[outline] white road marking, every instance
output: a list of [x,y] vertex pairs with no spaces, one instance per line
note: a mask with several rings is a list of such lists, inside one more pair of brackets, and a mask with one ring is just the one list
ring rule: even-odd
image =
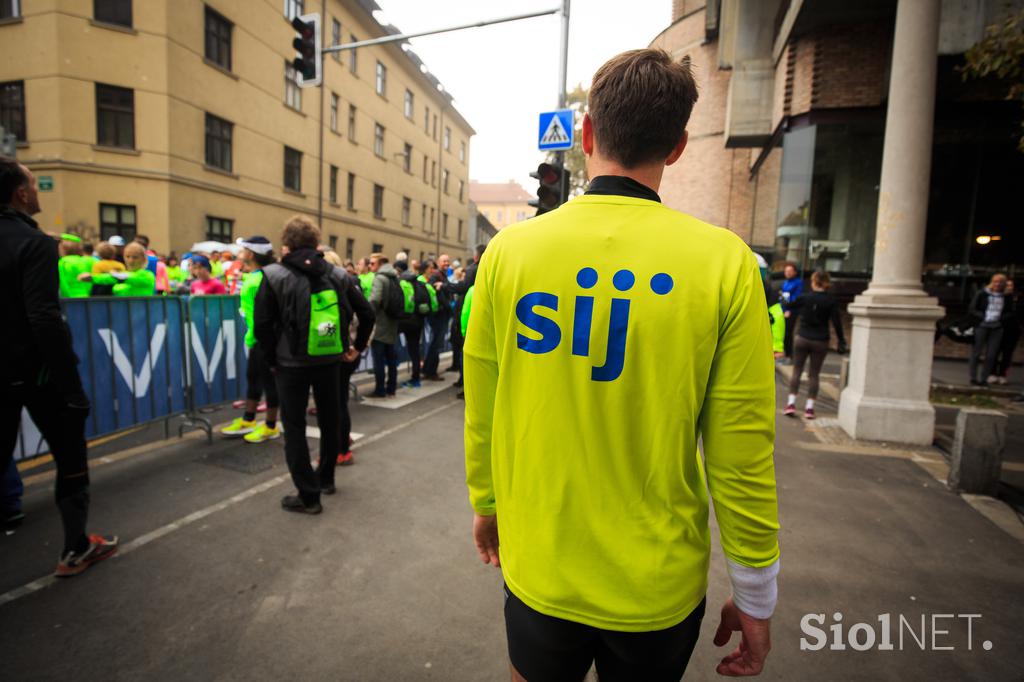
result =
[[[250,488],[220,502],[191,513],[179,519],[138,537],[131,541],[120,546],[117,554],[109,560],[131,553],[162,537],[254,496],[267,491],[290,480],[290,474],[282,474]],[[461,402],[451,401],[405,422],[368,437],[360,436],[360,440],[353,445],[353,449],[378,441],[408,427],[425,420]],[[51,585],[60,579],[52,575],[47,575],[0,595],[0,606],[33,593]]]

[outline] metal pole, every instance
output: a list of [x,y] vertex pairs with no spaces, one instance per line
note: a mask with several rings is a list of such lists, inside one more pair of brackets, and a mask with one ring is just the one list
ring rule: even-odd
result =
[[[569,31],[570,0],[562,0],[561,17],[561,33],[559,67],[558,109],[564,109],[567,104],[567,66]],[[559,150],[556,154],[556,162],[562,169],[562,180],[560,188],[559,204],[564,203],[568,198],[568,170],[565,165],[566,153]]]
[[564,7],[489,20],[485,20],[456,26],[406,34],[401,34],[322,48],[321,52],[325,54],[375,45],[404,41],[412,38],[436,34],[509,22],[549,15],[563,12],[568,13],[568,0],[564,0]]
[[[323,76],[325,64],[323,54],[320,54],[321,87],[319,87],[320,95],[318,122],[318,181],[317,204],[317,225],[323,235],[324,230],[323,219],[323,197],[324,135],[324,113],[325,89],[322,85]],[[326,17],[326,0],[322,4],[322,11],[324,20],[320,22],[320,44],[324,44]]]

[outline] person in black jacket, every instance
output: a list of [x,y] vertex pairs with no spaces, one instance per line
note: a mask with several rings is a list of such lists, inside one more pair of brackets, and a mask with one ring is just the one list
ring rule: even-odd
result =
[[446,293],[449,298],[453,298],[455,302],[454,314],[451,329],[451,335],[453,351],[453,364],[449,371],[459,371],[459,377],[454,386],[460,389],[463,385],[462,349],[464,342],[461,327],[461,315],[466,293],[474,286],[479,262],[485,250],[485,244],[480,244],[475,247],[473,262],[467,266],[462,281],[455,283],[451,283],[445,280],[437,283],[437,291]]
[[814,406],[819,388],[819,377],[822,365],[828,352],[830,339],[829,324],[833,326],[837,336],[839,353],[845,353],[847,349],[839,313],[839,306],[833,297],[826,292],[831,282],[827,273],[819,271],[812,274],[812,293],[802,295],[790,304],[790,310],[799,315],[799,324],[794,342],[794,362],[787,401],[784,411],[785,416],[795,416],[795,404],[805,363],[810,358],[808,377],[808,397],[805,407],[805,419],[815,419]]
[[[1007,278],[1003,273],[996,273],[991,279],[989,285],[975,294],[968,311],[974,323],[974,342],[969,361],[970,384],[988,387],[990,378],[994,377],[997,356],[999,352],[1005,325],[1013,319],[1014,314],[1013,297],[1006,294]],[[977,372],[979,361],[983,353],[986,358],[980,379]]]
[[0,313],[5,325],[0,342],[0,438],[0,471],[8,470],[16,443],[22,411],[25,407],[49,445],[56,465],[56,500],[64,528],[64,544],[55,575],[62,578],[77,575],[95,563],[116,553],[118,537],[86,534],[90,498],[85,425],[90,408],[77,369],[78,359],[73,351],[70,332],[62,316],[58,298],[59,286],[57,243],[41,231],[31,216],[40,211],[34,175],[14,159],[0,157],[0,293]]
[[[307,217],[295,216],[285,226],[281,239],[283,256],[282,261],[263,268],[264,277],[257,292],[254,309],[254,333],[276,378],[284,430],[286,461],[298,494],[285,496],[280,503],[286,511],[314,514],[321,513],[320,495],[336,493],[334,478],[337,457],[341,452],[340,427],[339,363],[355,361],[366,346],[372,326],[360,318],[355,343],[350,345],[347,327],[356,293],[317,249],[320,232]],[[340,313],[340,329],[328,333],[340,333],[343,353],[327,355],[310,355],[308,343],[311,314],[311,294],[330,288],[337,292]],[[318,470],[314,472],[310,461],[305,418],[310,388],[313,392],[320,435],[320,456]]]
[[446,333],[452,319],[451,296],[443,286],[447,281],[447,274],[450,263],[450,257],[446,254],[441,254],[437,260],[437,270],[428,279],[428,285],[435,287],[437,296],[438,308],[436,313],[427,319],[431,332],[431,341],[423,365],[423,378],[430,381],[444,381],[439,372],[440,354],[443,348]]

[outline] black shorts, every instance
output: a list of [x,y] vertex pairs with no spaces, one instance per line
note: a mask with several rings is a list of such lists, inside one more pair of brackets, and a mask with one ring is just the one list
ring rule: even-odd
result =
[[625,632],[606,630],[545,615],[533,610],[505,588],[505,616],[510,660],[515,669],[530,682],[573,682],[582,680],[595,662],[598,676],[601,682],[631,681],[636,680],[677,682],[682,678],[698,638],[706,604],[706,598],[680,623],[667,629],[647,632]]

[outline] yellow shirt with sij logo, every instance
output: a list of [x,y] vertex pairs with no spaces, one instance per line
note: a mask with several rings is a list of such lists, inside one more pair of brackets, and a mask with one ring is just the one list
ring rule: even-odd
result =
[[774,372],[771,337],[759,271],[751,250],[735,235],[643,198],[586,194],[549,213],[505,229],[492,240],[480,264],[464,353],[467,407],[465,433],[467,481],[472,507],[482,515],[497,514],[503,575],[509,589],[533,610],[612,631],[647,631],[668,628],[684,619],[706,595],[710,550],[708,486],[714,503],[725,556],[743,566],[765,567],[779,559],[774,459]]

